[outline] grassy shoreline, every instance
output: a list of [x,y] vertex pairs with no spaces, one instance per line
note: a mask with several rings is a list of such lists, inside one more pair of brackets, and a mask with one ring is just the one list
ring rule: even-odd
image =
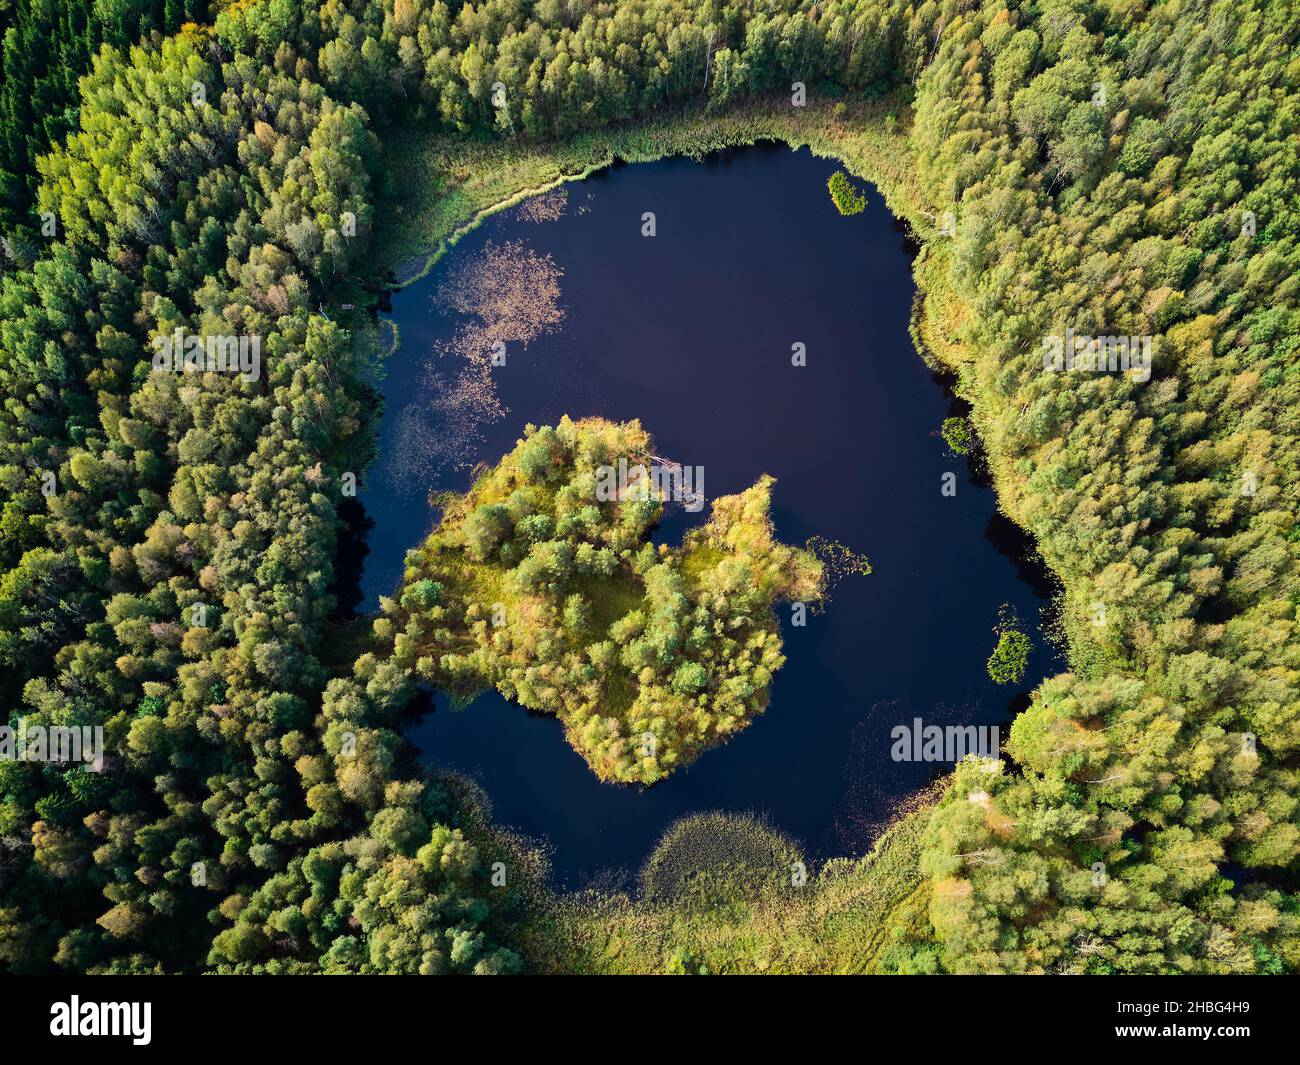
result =
[[376,268],[394,271],[398,290],[423,279],[452,247],[491,216],[567,183],[581,181],[616,163],[643,163],[676,156],[701,157],[715,151],[765,142],[783,142],[795,150],[806,147],[817,157],[838,159],[857,177],[874,183],[895,215],[924,230],[929,224],[916,193],[907,136],[911,113],[901,99],[889,98],[846,106],[838,114],[830,101],[793,109],[787,102],[752,104],[719,114],[697,107],[621,127],[583,134],[556,145],[493,141],[468,141],[443,135],[430,136],[417,129],[394,131],[385,138],[385,163],[397,193],[380,204],[374,246],[379,249]]
[[[769,886],[758,891],[746,888],[739,877],[706,899],[690,895],[661,900],[593,890],[571,895],[538,894],[517,944],[532,970],[540,973],[653,974],[679,971],[684,957],[688,972],[719,974],[874,973],[897,971],[891,949],[928,940],[928,882],[919,870],[919,858],[931,808],[942,792],[942,783],[918,793],[863,857],[832,859],[801,888]],[[753,818],[734,817],[735,832],[747,835],[761,832]]]

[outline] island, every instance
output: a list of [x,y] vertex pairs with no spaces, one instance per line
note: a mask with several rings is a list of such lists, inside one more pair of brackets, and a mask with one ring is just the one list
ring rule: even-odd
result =
[[803,604],[799,618],[823,599],[827,570],[813,551],[777,542],[770,513],[774,479],[765,475],[744,492],[714,499],[709,521],[689,531],[680,547],[652,543],[651,536],[668,505],[699,509],[703,499],[690,489],[691,471],[656,457],[652,440],[639,423],[565,417],[556,426],[528,427],[514,449],[462,494],[444,498],[440,522],[423,545],[408,556],[403,585],[374,627],[400,664],[413,664],[417,675],[465,704],[490,686],[527,709],[554,714],[563,721],[569,741],[602,780],[651,785],[741,730],[766,708],[773,676],[784,662],[776,604]]

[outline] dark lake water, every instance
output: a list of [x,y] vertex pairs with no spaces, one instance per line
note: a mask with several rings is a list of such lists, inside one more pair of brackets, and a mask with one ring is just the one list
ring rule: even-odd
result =
[[[362,585],[369,605],[396,586],[405,550],[419,543],[433,523],[426,491],[467,487],[466,470],[411,469],[408,434],[427,402],[421,382],[431,354],[460,324],[433,306],[434,291],[490,242],[520,241],[558,265],[566,319],[557,331],[511,353],[493,375],[506,416],[484,427],[471,457],[492,463],[513,446],[525,423],[552,424],[563,414],[642,420],[663,455],[704,468],[708,498],[741,490],[765,472],[775,476],[774,515],[779,536],[790,543],[821,533],[869,556],[875,573],[842,581],[828,610],[797,629],[781,607],[787,663],[775,680],[769,709],[736,738],[651,790],[601,784],[565,741],[559,721],[527,713],[493,693],[454,713],[442,701],[409,734],[427,760],[475,776],[492,799],[495,821],[551,843],[556,885],[573,889],[610,867],[635,871],[673,820],[697,810],[758,811],[799,842],[812,859],[862,852],[907,796],[950,767],[890,760],[890,729],[908,723],[1008,725],[1030,688],[1060,664],[1040,625],[1050,592],[1015,529],[996,512],[993,492],[943,444],[937,429],[959,407],[913,349],[907,328],[914,293],[907,242],[873,188],[864,214],[841,218],[825,190],[835,164],[784,147],[760,146],[710,157],[613,168],[569,189],[562,218],[536,223],[505,212],[474,231],[426,278],[392,299],[403,342],[388,366],[381,455],[361,498],[374,522]],[[1015,689],[993,685],[984,670],[1002,605],[1014,607],[1035,641],[1028,677]],[[667,519],[660,535],[676,540],[691,517],[680,512]],[[791,344],[806,344],[807,366],[791,366]],[[645,211],[656,214],[657,236],[640,235]],[[956,496],[939,491],[946,471],[956,474]]]

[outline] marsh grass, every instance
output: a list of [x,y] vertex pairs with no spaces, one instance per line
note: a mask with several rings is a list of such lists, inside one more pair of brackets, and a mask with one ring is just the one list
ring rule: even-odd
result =
[[519,943],[531,968],[543,972],[662,973],[671,970],[673,956],[688,955],[694,970],[716,973],[866,973],[907,969],[928,941],[928,885],[919,871],[920,845],[943,784],[914,796],[903,813],[864,857],[833,859],[801,888],[791,886],[789,863],[798,856],[797,846],[753,815],[705,814],[672,825],[642,871],[640,894],[595,890],[567,896],[540,895]]
[[754,814],[730,815],[719,811],[683,817],[668,829],[640,872],[641,897],[652,902],[677,902],[688,905],[730,906],[791,887],[792,865],[804,861],[798,845]]
[[808,147],[816,156],[840,159],[849,172],[876,185],[894,212],[913,219],[921,212],[905,142],[911,114],[901,99],[891,98],[855,104],[836,111],[833,101],[813,101],[805,108],[791,108],[786,96],[718,113],[696,107],[616,128],[586,133],[554,145],[433,135],[417,127],[393,130],[383,142],[394,193],[379,205],[375,247],[379,266],[393,271],[400,287],[425,276],[447,250],[488,217],[571,181],[579,181],[616,162],[649,162],[672,156],[702,157],[716,151],[765,141],[786,143],[793,149]]

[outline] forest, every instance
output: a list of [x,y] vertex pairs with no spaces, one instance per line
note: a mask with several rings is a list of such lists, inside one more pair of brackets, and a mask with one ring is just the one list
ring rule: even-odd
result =
[[[838,124],[862,102],[886,101],[906,151],[924,354],[953,374],[999,500],[1060,580],[1069,669],[1044,681],[1013,725],[999,774],[964,762],[914,818],[908,861],[878,852],[870,875],[909,876],[916,889],[878,912],[876,972],[1288,974],[1300,967],[1300,525],[1300,140],[1300,11],[1293,0],[981,0],[631,0],[488,0],[241,0],[228,4],[21,0],[0,7],[0,396],[0,697],[8,724],[103,728],[104,768],[0,759],[0,969],[14,973],[503,973],[563,967],[539,930],[604,919],[549,900],[540,861],[490,822],[489,805],[464,780],[423,770],[402,734],[405,711],[429,684],[464,696],[489,684],[559,713],[586,756],[615,779],[653,780],[758,713],[781,652],[772,603],[815,598],[818,560],[771,537],[768,482],[716,503],[707,532],[663,553],[641,547],[655,504],[584,513],[568,481],[641,438],[595,446],[584,438],[643,430],[569,423],[538,429],[472,489],[425,545],[412,544],[403,586],[375,619],[353,618],[340,555],[376,444],[378,315],[393,277],[374,266],[401,187],[387,146],[413,130],[489,153],[502,142],[554,147],[601,129],[789,106],[796,82]],[[1151,379],[1044,371],[1042,338],[1065,333],[1150,337]],[[473,582],[539,590],[550,606],[550,651],[498,643],[466,601]],[[153,339],[177,332],[258,341],[258,375],[155,372]],[[613,727],[562,676],[533,690],[536,654],[559,673],[583,651]],[[649,963],[658,971],[720,971],[737,958],[698,959],[679,942]],[[614,611],[622,648],[595,641],[595,610]],[[649,764],[623,741],[646,731],[657,737]],[[739,568],[764,574],[745,600],[731,585]],[[686,601],[700,632],[674,632]]]

